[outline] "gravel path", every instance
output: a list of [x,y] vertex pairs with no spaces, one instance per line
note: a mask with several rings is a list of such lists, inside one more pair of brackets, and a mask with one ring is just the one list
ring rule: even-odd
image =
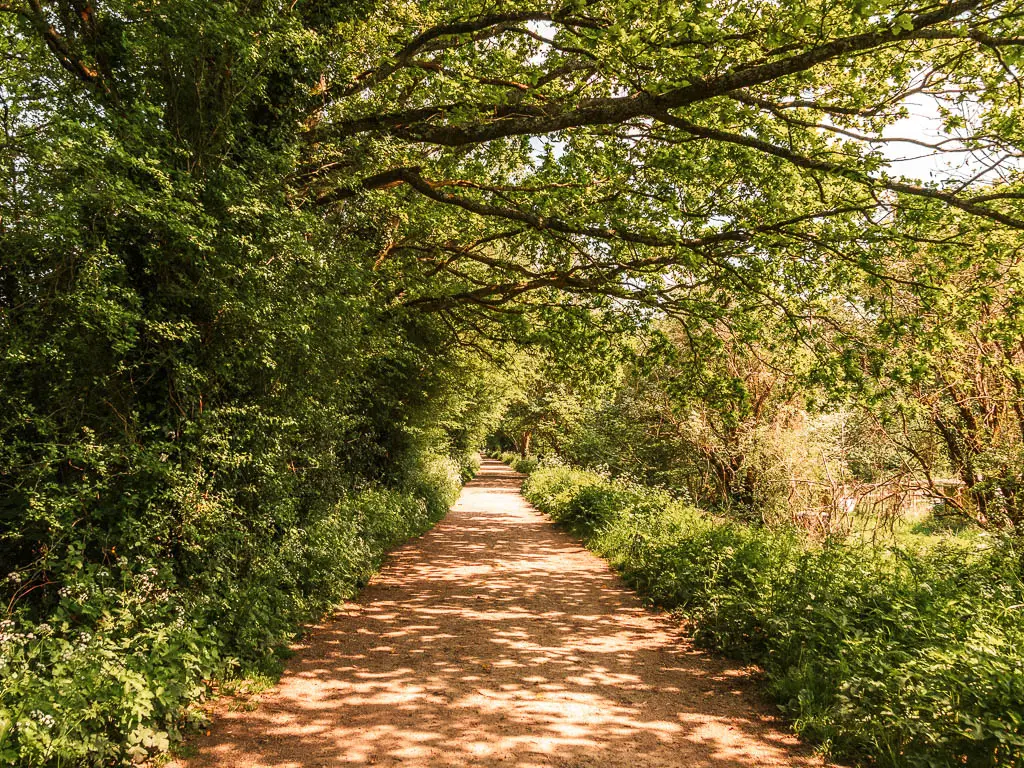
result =
[[278,685],[250,711],[221,704],[209,734],[198,741],[196,756],[175,765],[187,768],[206,766],[302,768],[345,766],[508,766],[513,768],[655,766],[734,768],[823,765],[771,721],[742,670],[694,650],[668,618],[646,610],[605,564],[533,510],[519,493],[521,478],[499,462],[486,460],[478,478],[468,484],[448,517],[428,534],[398,549],[359,597],[326,622],[311,629]]

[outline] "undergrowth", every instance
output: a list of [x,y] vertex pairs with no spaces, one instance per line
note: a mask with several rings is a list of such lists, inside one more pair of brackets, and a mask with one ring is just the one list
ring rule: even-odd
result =
[[514,452],[503,452],[496,455],[495,458],[510,466],[517,472],[528,474],[536,470],[539,465],[539,461],[538,457],[530,455],[525,457],[518,453]]
[[353,492],[299,524],[277,533],[275,549],[251,549],[247,558],[242,540],[232,544],[207,538],[209,567],[196,578],[181,582],[172,563],[155,559],[124,562],[112,551],[106,564],[89,563],[84,556],[64,579],[57,604],[43,622],[13,611],[0,625],[0,764],[21,766],[126,765],[165,751],[198,713],[187,705],[208,696],[211,679],[237,677],[276,667],[274,653],[293,637],[302,622],[317,618],[365,584],[389,548],[424,531],[442,517],[457,496],[460,478],[471,477],[479,461],[467,456],[460,464],[446,457],[426,455],[413,462],[401,487],[376,486]]
[[1021,550],[1009,541],[982,540],[973,552],[959,548],[897,549],[812,541],[800,531],[753,526],[715,518],[665,494],[568,467],[540,467],[530,477],[523,491],[533,504],[582,538],[590,549],[609,560],[630,584],[658,605],[677,610],[689,619],[697,644],[761,666],[767,689],[800,733],[833,755],[861,764],[906,768],[950,766],[1024,766],[1024,591]]

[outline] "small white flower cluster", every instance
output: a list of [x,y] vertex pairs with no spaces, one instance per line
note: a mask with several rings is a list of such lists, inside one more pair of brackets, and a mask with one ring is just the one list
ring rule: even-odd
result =
[[30,717],[45,729],[50,730],[55,724],[55,718],[51,715],[42,712],[38,710],[35,710],[30,713]]
[[14,622],[8,619],[0,622],[0,645],[19,643],[36,639],[36,636],[34,632],[23,633],[14,631]]
[[84,603],[93,595],[101,592],[101,588],[97,585],[91,583],[89,584],[75,584],[62,586],[58,590],[58,595],[62,598],[66,598],[78,603]]
[[185,607],[179,603],[179,604],[174,605],[173,609],[175,617],[171,625],[174,629],[180,630],[186,628],[186,614]]
[[161,583],[158,581],[159,571],[156,567],[151,566],[144,570],[135,577],[135,582],[134,586],[141,596],[148,598],[152,598],[165,595],[166,591]]

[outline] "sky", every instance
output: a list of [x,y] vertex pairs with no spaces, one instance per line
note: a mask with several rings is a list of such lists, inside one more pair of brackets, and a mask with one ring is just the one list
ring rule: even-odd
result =
[[[939,152],[907,143],[886,143],[881,146],[881,151],[891,162],[890,173],[925,182],[955,178],[966,180],[983,169],[982,159],[966,152]],[[911,115],[887,127],[882,135],[889,138],[911,138],[932,143],[956,137],[944,131],[936,99],[919,93],[904,102]]]

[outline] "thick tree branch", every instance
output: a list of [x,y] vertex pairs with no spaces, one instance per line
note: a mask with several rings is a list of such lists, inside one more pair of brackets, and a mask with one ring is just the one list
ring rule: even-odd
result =
[[315,200],[315,206],[325,206],[351,198],[362,192],[392,187],[405,182],[405,174],[410,173],[419,173],[419,167],[408,168],[402,167],[371,175],[361,180],[357,187],[351,188],[343,187],[322,195]]
[[[357,188],[347,188],[323,195],[316,203],[325,205],[353,197],[360,192],[388,188],[404,183],[419,193],[437,202],[458,207],[476,215],[517,222],[535,230],[645,246],[660,249],[685,249],[692,252],[723,244],[748,242],[758,235],[781,233],[794,226],[808,222],[856,213],[866,213],[873,207],[865,204],[825,208],[796,216],[744,229],[729,229],[699,238],[684,238],[668,232],[659,234],[643,233],[605,227],[572,224],[558,217],[550,217],[514,208],[494,205],[442,191],[446,186],[470,186],[475,188],[490,189],[487,185],[465,184],[458,180],[435,181],[424,178],[419,167],[399,167],[375,174],[363,180]],[[676,254],[625,261],[624,267],[632,270],[672,265],[682,263]],[[516,235],[524,230],[514,230]]]
[[676,246],[680,243],[676,238],[619,230],[606,227],[573,225],[557,217],[549,217],[517,209],[497,206],[444,192],[439,187],[447,186],[447,182],[431,182],[422,177],[417,168],[403,168],[393,171],[407,184],[421,194],[438,202],[456,206],[481,216],[501,218],[525,224],[536,230],[550,230],[566,234],[577,235],[606,240],[617,240],[659,248]]
[[444,116],[454,105],[404,111],[334,125],[333,132],[342,136],[371,131],[383,131],[413,141],[454,147],[481,143],[511,136],[545,134],[582,126],[618,124],[638,117],[649,117],[674,109],[773,81],[783,77],[808,70],[820,64],[856,53],[911,39],[923,39],[930,28],[950,20],[981,5],[985,0],[957,0],[912,18],[913,30],[909,32],[896,28],[888,28],[832,40],[785,59],[753,65],[740,65],[720,76],[698,81],[656,95],[644,91],[628,96],[591,99],[567,109],[559,105],[534,106],[489,104],[476,106],[477,113],[491,116],[478,122],[459,124],[434,124],[431,119]]
[[546,21],[581,27],[600,28],[601,22],[583,17],[570,16],[567,12],[522,11],[517,13],[489,14],[470,20],[454,22],[435,26],[421,33],[401,49],[390,62],[362,73],[350,84],[339,91],[335,96],[344,97],[365,90],[381,82],[400,69],[410,64],[416,55],[431,50],[438,50],[438,46],[432,44],[443,38],[470,35],[472,40],[493,36],[514,28],[519,31],[516,25],[526,22]]

